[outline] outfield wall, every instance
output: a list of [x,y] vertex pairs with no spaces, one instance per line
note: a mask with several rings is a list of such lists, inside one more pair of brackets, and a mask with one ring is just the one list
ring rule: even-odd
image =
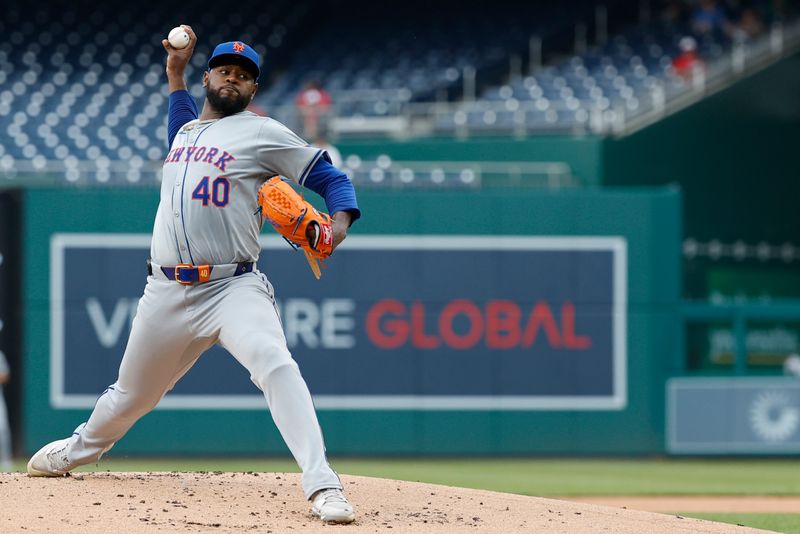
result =
[[[667,377],[682,370],[681,324],[679,319],[681,202],[677,189],[526,191],[362,193],[359,198],[364,214],[319,283],[313,279],[303,259],[265,230],[260,268],[274,281],[289,344],[315,397],[330,454],[650,454],[664,451],[664,385]],[[144,268],[157,200],[156,190],[58,190],[27,190],[24,205],[24,288],[25,324],[24,443],[28,453],[47,441],[68,434],[88,415],[96,395],[114,380],[135,305],[145,282]],[[220,349],[211,349],[154,412],[143,418],[113,450],[118,454],[283,454],[285,447],[246,372]]]

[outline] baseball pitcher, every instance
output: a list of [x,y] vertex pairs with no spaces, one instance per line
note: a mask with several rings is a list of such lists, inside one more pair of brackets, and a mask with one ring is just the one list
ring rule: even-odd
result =
[[[254,267],[260,253],[259,233],[268,214],[259,204],[259,190],[271,176],[284,176],[322,196],[331,215],[318,218],[320,226],[307,225],[306,234],[293,241],[302,245],[310,261],[327,257],[345,237],[350,226],[360,215],[354,190],[346,175],[331,165],[325,152],[309,146],[281,123],[244,111],[258,89],[260,59],[256,50],[239,41],[222,43],[214,49],[202,79],[207,94],[200,116],[187,89],[184,72],[197,40],[190,26],[183,26],[191,38],[186,48],[176,49],[165,39],[169,96],[168,137],[170,149],[164,162],[159,206],[155,218],[147,283],[138,307],[116,381],[101,395],[88,421],[78,426],[72,436],[47,444],[31,458],[26,469],[30,476],[64,476],[75,467],[96,462],[141,417],[150,411],[209,347],[219,343],[249,371],[253,383],[263,392],[273,419],[302,471],[303,494],[312,502],[312,512],[324,521],[349,523],[354,520],[354,510],[343,494],[340,479],[327,462],[322,434],[307,386],[287,347],[270,281]],[[311,211],[296,216],[305,220]]]

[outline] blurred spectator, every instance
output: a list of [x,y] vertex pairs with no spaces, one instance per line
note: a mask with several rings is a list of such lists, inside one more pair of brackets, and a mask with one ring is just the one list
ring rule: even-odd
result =
[[718,33],[719,32],[728,33],[729,27],[728,21],[723,11],[715,0],[701,0],[698,6],[694,9],[691,19],[691,25],[694,32],[698,34]]
[[704,69],[704,64],[697,52],[697,44],[694,38],[690,36],[685,36],[680,39],[679,43],[679,47],[681,51],[673,60],[672,64],[674,69],[677,74],[685,79],[690,79],[694,76],[698,69]]
[[758,13],[752,7],[743,9],[739,18],[736,23],[735,30],[735,37],[739,40],[744,41],[752,39],[760,35],[764,32],[764,26]]
[[9,383],[10,375],[10,371],[8,363],[4,353],[0,350],[0,471],[4,471],[8,472],[13,470],[11,442],[11,433],[8,418],[5,400],[3,393],[3,384]]
[[310,81],[304,87],[298,95],[295,102],[303,118],[303,136],[308,139],[313,139],[317,138],[321,129],[326,126],[320,123],[325,121],[328,117],[331,111],[332,99],[329,93],[322,88],[318,81]]
[[320,134],[310,145],[317,147],[326,151],[331,159],[332,165],[341,169],[343,162],[340,151],[328,141],[324,135]]

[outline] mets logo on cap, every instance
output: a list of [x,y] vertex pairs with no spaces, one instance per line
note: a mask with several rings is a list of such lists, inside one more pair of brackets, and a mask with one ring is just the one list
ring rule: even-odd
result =
[[232,47],[233,47],[234,52],[238,53],[242,53],[245,49],[245,45],[242,43],[237,41],[233,43]]

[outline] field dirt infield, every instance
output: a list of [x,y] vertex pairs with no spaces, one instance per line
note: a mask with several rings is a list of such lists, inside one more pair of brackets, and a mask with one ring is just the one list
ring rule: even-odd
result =
[[302,496],[298,474],[262,473],[97,473],[87,472],[64,478],[30,478],[21,473],[0,474],[0,532],[100,533],[209,532],[221,533],[248,532],[269,533],[304,532],[340,532],[449,533],[453,532],[502,533],[542,532],[555,533],[665,533],[690,532],[699,533],[764,532],[754,529],[635,510],[469,489],[355,476],[341,476],[346,491],[357,512],[356,522],[350,525],[325,525],[311,515],[309,503]]

